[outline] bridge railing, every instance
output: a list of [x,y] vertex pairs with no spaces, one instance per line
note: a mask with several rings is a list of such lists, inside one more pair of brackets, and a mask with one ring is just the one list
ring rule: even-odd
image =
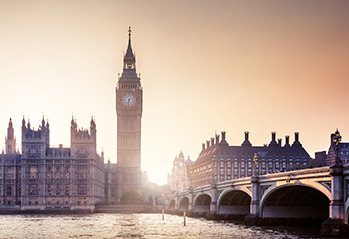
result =
[[[330,167],[317,167],[319,168],[314,168],[297,170],[282,172],[270,174],[260,175],[258,180],[262,183],[268,181],[278,181],[283,180],[289,178],[290,180],[299,179],[309,178],[320,177],[328,176],[330,172]],[[251,177],[241,178],[237,179],[229,180],[217,183],[217,188],[221,188],[243,186],[249,185],[251,182]],[[196,194],[202,192],[209,191],[212,185],[203,185],[205,186],[198,187],[193,189],[193,193]],[[186,191],[178,192],[178,196],[181,197],[189,194],[189,190],[184,190]],[[344,174],[349,175],[349,163],[344,166]],[[172,199],[176,197],[176,193],[172,193],[174,194],[168,195],[168,199]]]

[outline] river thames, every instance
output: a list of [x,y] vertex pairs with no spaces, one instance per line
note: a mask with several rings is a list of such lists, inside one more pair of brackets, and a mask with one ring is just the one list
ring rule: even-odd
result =
[[255,227],[248,227],[242,224],[222,221],[209,221],[205,219],[191,218],[186,218],[186,226],[183,226],[183,217],[172,215],[165,215],[164,221],[161,214],[107,214],[100,213],[96,214],[76,215],[0,215],[0,238],[28,238],[32,239],[39,238],[159,238],[163,239],[174,238],[225,238],[264,239],[268,238],[279,239],[314,238],[319,238],[320,229],[293,228],[275,227],[277,228]]

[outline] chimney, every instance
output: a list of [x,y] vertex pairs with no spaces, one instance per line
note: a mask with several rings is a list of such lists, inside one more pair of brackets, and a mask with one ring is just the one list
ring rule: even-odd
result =
[[206,141],[207,147],[208,149],[210,146],[210,141],[208,140]]
[[276,141],[275,138],[276,140],[276,132],[272,132],[272,142],[275,142],[273,141],[277,142]]
[[202,151],[205,150],[205,143],[202,143]]
[[282,144],[282,139],[280,137],[278,140],[278,144],[281,148]]
[[225,143],[226,142],[225,135],[226,137],[226,132],[224,131],[222,131],[221,134],[222,138],[221,142]]
[[272,138],[270,143],[269,146],[276,146],[277,145],[276,138],[276,132],[272,132],[271,135],[272,133]]
[[211,140],[211,146],[215,145],[214,144],[214,137],[212,137]]
[[299,141],[299,132],[295,132],[295,140],[293,144],[292,143],[292,147],[297,146],[302,146],[302,145]]
[[215,137],[216,141],[216,144],[219,144],[219,138],[220,136],[216,134]]
[[295,132],[295,142],[299,142],[299,132]]
[[243,143],[242,142],[242,146],[252,146],[252,145],[249,141],[249,132],[247,131],[244,132],[245,136],[245,139]]
[[289,141],[289,137],[291,136],[287,135],[285,137],[285,143],[286,141],[285,146],[290,146]]

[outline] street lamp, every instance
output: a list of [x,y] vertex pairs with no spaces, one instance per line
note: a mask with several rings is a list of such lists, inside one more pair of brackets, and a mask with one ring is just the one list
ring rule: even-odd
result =
[[213,167],[212,176],[212,183],[216,184],[216,165],[213,161],[212,163],[212,169]]
[[341,163],[341,161],[338,155],[338,146],[341,141],[342,138],[338,130],[338,128],[334,134],[333,138],[333,142],[336,146],[335,148],[336,152],[335,161],[335,165],[340,165]]
[[257,153],[255,153],[253,158],[254,164],[254,168],[253,166],[254,170],[254,176],[258,176],[258,167],[257,169],[258,165],[258,160]]

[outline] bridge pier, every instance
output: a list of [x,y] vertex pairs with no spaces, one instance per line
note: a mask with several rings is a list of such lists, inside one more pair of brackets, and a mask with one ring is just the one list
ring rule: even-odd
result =
[[211,196],[210,211],[206,214],[206,218],[210,220],[213,220],[218,219],[217,210],[217,185],[215,181],[211,184]]
[[177,214],[179,209],[178,201],[179,203],[178,191],[176,191],[175,198],[175,207],[173,211],[172,210],[172,214]]
[[259,197],[260,199],[259,182],[259,176],[257,175],[255,175],[251,177],[252,191],[252,198],[250,208],[250,213],[245,217],[244,222],[247,225],[258,225],[260,221],[259,210],[260,206],[260,202]]
[[333,165],[330,167],[331,183],[331,201],[329,210],[330,212],[329,218],[321,224],[321,236],[336,237],[346,236],[349,235],[349,227],[344,221],[344,214],[343,191],[343,165]]
[[192,187],[190,187],[189,192],[189,198],[188,211],[189,213],[193,212],[193,191]]

